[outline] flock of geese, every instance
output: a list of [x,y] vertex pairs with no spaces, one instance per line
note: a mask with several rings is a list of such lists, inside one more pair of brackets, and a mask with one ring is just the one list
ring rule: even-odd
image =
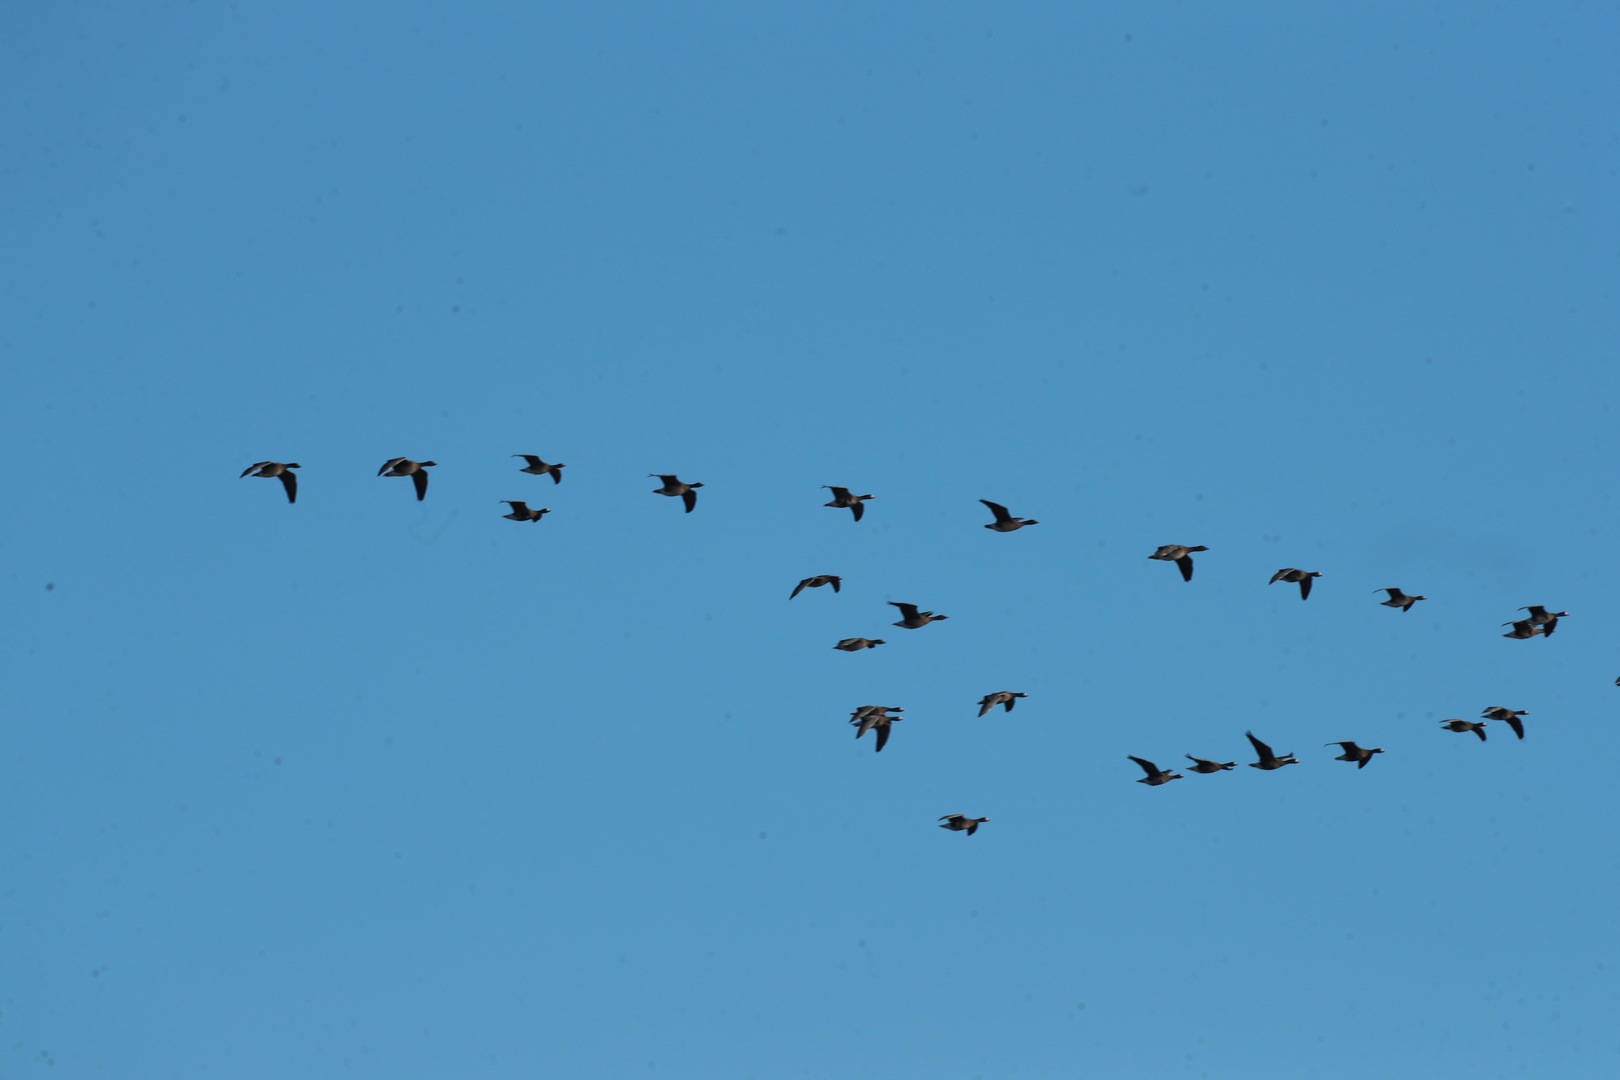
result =
[[[903,719],[901,706],[860,705],[849,719],[857,739],[874,732],[875,752],[881,752],[889,741],[892,724]],[[1528,711],[1492,705],[1483,711],[1481,720],[1449,719],[1441,722],[1441,728],[1487,740],[1486,725],[1490,720],[1505,723],[1521,741],[1526,736],[1522,718]],[[1551,636],[1568,611],[1551,612],[1542,604],[1521,608],[1529,617],[1502,623],[1513,630],[1501,636],[1514,639]],[[438,463],[393,457],[380,466],[377,477],[410,477],[418,502],[425,499],[430,479],[427,470]],[[262,461],[249,466],[240,475],[281,480],[289,503],[296,503],[298,463]],[[1159,547],[1148,559],[1175,563],[1186,583],[1194,577],[1194,553],[1208,551],[1208,547],[1172,544]],[[683,499],[686,514],[696,509],[698,482],[683,482],[675,474],[647,474],[663,482],[653,493]],[[1258,758],[1249,767],[1270,772],[1300,762],[1292,753],[1279,755],[1251,732],[1245,732]],[[846,487],[824,485],[834,497],[824,506],[851,511],[855,523],[863,519],[865,502],[875,498],[873,494],[855,495]],[[950,617],[919,609],[915,604],[889,601],[903,616],[892,625],[907,629],[918,629]],[[1005,506],[981,498],[995,519],[983,528],[1006,534],[1040,522],[1013,516]],[[1363,748],[1350,739],[1323,744],[1342,748],[1336,759],[1364,768],[1383,748]],[[1136,755],[1127,755],[1146,774],[1135,781],[1152,787],[1185,777]],[[1309,598],[1314,580],[1323,573],[1287,567],[1278,570],[1267,584],[1280,581],[1298,584],[1302,601]],[[555,484],[561,484],[563,463],[548,464],[534,454],[513,454],[528,463],[518,471],[536,476],[550,476]],[[1000,691],[985,695],[978,703],[981,717],[999,705],[1009,713],[1026,692]],[[951,814],[940,817],[941,828],[973,835],[990,818]],[[538,522],[550,508],[531,509],[524,500],[499,500],[512,508],[503,518],[520,522]],[[842,577],[825,573],[803,579],[790,591],[790,601],[807,589],[831,585],[835,594],[841,590]],[[1380,604],[1406,612],[1425,597],[1405,594],[1399,587],[1374,589],[1389,596]],[[1219,762],[1187,754],[1191,773],[1210,774],[1235,769],[1236,762]],[[853,653],[885,644],[884,640],[854,637],[840,640],[833,648]]]

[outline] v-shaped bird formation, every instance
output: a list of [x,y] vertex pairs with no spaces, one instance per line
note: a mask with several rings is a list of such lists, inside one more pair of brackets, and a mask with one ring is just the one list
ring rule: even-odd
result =
[[[872,732],[875,752],[882,752],[890,740],[893,723],[903,720],[901,706],[857,706],[849,719],[858,740]],[[1450,719],[1439,722],[1442,729],[1488,741],[1487,723],[1504,722],[1519,740],[1525,739],[1524,711],[1490,705],[1479,720]],[[1520,608],[1528,617],[1502,623],[1513,628],[1502,637],[1521,640],[1552,636],[1568,611],[1551,611],[1542,604]],[[430,469],[438,463],[398,457],[387,460],[376,473],[377,477],[411,478],[417,502],[427,497]],[[299,464],[263,460],[247,467],[239,476],[281,480],[288,503],[297,504]],[[1212,550],[1204,545],[1165,544],[1146,558],[1176,564],[1184,582],[1191,583],[1194,573],[1193,554]],[[663,482],[652,493],[682,499],[685,514],[696,510],[698,482],[682,482],[676,474],[647,474]],[[1251,732],[1245,733],[1258,759],[1248,765],[1263,772],[1301,763],[1293,753],[1278,754]],[[950,618],[908,602],[888,601],[902,616],[893,626],[914,630]],[[853,522],[861,522],[872,494],[855,495],[847,486],[823,485],[834,496],[824,507],[851,510]],[[995,519],[982,527],[1002,534],[1040,523],[1015,516],[1004,505],[980,498]],[[1334,758],[1364,768],[1385,749],[1363,747],[1353,740],[1334,740],[1323,745],[1339,747],[1342,752]],[[1127,755],[1144,773],[1135,782],[1159,787],[1185,776],[1145,758]],[[1310,598],[1314,581],[1324,573],[1285,566],[1274,573],[1268,581],[1298,584],[1302,601]],[[998,706],[1010,714],[1018,700],[1030,696],[1025,692],[998,691],[986,694],[978,703],[978,717],[984,717]],[[528,463],[519,471],[561,484],[563,463],[548,464],[534,454],[512,454]],[[511,509],[501,517],[517,522],[536,523],[553,510],[530,508],[526,500],[498,500]],[[1407,613],[1426,596],[1408,594],[1396,586],[1371,590],[1388,594],[1379,604]],[[842,592],[842,575],[817,574],[800,580],[789,593],[790,601],[806,590],[831,585],[833,594]],[[973,835],[990,818],[951,814],[940,817],[941,828]],[[1207,775],[1233,770],[1237,764],[1183,754],[1192,764],[1187,771]],[[847,652],[861,652],[885,644],[884,640],[858,636],[841,639],[832,648]]]

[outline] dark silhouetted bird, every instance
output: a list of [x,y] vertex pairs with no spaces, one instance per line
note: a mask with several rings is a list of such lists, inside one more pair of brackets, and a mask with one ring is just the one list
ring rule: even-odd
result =
[[881,639],[867,639],[863,637],[854,637],[840,640],[834,647],[835,649],[852,652],[887,643]]
[[983,716],[997,705],[1002,705],[1007,712],[1011,712],[1015,704],[1016,699],[1028,697],[1027,693],[1002,691],[986,695],[979,703],[980,707],[979,716]]
[[1274,583],[1280,580],[1299,584],[1302,600],[1307,599],[1310,594],[1312,586],[1312,578],[1323,576],[1320,572],[1308,572],[1293,568],[1285,568],[1276,572],[1267,584]]
[[892,722],[904,720],[900,717],[890,717],[887,713],[905,711],[902,707],[860,706],[853,712],[850,723],[858,727],[856,738],[860,738],[870,731],[876,731],[876,752],[881,752],[889,739]]
[[1353,741],[1337,741],[1323,745],[1340,745],[1344,752],[1334,759],[1338,760],[1357,763],[1358,768],[1364,768],[1374,754],[1385,752],[1382,748],[1361,748]]
[[1384,606],[1389,606],[1393,608],[1399,608],[1404,612],[1409,611],[1417,601],[1426,600],[1426,596],[1410,596],[1405,594],[1398,588],[1384,588],[1373,591],[1383,591],[1389,593],[1389,598],[1385,601],[1379,602]]
[[1234,768],[1236,762],[1220,763],[1206,759],[1198,758],[1186,753],[1187,758],[1193,762],[1192,771],[1203,774],[1213,773]]
[[681,481],[674,474],[647,474],[663,480],[663,486],[659,489],[654,489],[654,493],[672,497],[677,496],[681,497],[685,504],[685,512],[690,513],[696,507],[697,497],[694,489],[705,486],[701,483],[685,483]]
[[822,486],[834,494],[833,501],[823,504],[828,507],[851,509],[855,522],[861,520],[864,512],[863,501],[875,498],[872,494],[860,495],[852,495],[848,488],[826,485]]
[[1524,729],[1519,717],[1529,714],[1525,710],[1513,710],[1498,706],[1483,710],[1482,715],[1487,718],[1508,724],[1520,740],[1524,739]]
[[1563,612],[1549,613],[1543,605],[1534,605],[1519,609],[1528,611],[1530,624],[1540,628],[1544,636],[1549,636],[1555,633],[1559,618],[1568,616],[1570,612]]
[[1150,786],[1159,786],[1175,779],[1185,778],[1180,774],[1176,774],[1166,770],[1160,770],[1153,762],[1131,755],[1127,755],[1131,760],[1139,765],[1147,775],[1136,781]]
[[896,602],[887,602],[892,606],[899,608],[903,616],[902,620],[895,622],[894,625],[910,629],[920,628],[934,621],[944,621],[950,616],[936,615],[931,611],[925,612],[919,612],[917,605],[913,604]]
[[1524,620],[1505,623],[1500,625],[1509,625],[1513,627],[1512,631],[1501,636],[1516,639],[1527,639],[1544,633],[1543,628],[1534,626],[1529,620]]
[[553,477],[554,483],[560,484],[561,476],[560,470],[566,467],[564,463],[546,464],[537,455],[521,454],[514,454],[513,456],[521,457],[529,464],[519,471],[539,476],[549,474]]
[[1470,721],[1462,719],[1452,719],[1441,722],[1441,726],[1451,731],[1460,733],[1473,732],[1482,741],[1487,741],[1487,734],[1485,730],[1486,723],[1482,721]]
[[283,484],[289,503],[296,503],[297,476],[289,470],[301,468],[300,464],[265,461],[249,466],[241,475],[241,479],[251,475],[266,478],[279,478]]
[[549,508],[537,509],[530,509],[524,501],[499,500],[511,506],[512,512],[502,516],[505,518],[520,522],[529,521],[538,522],[543,515],[551,512]]
[[1150,559],[1176,562],[1185,581],[1192,581],[1194,565],[1190,553],[1208,551],[1206,546],[1163,545],[1158,548],[1156,552],[1147,557]]
[[1011,532],[1027,525],[1039,524],[1039,521],[1016,518],[1012,516],[1005,506],[981,498],[980,501],[990,509],[995,517],[995,521],[984,526],[985,528],[1000,532]]
[[962,814],[945,815],[939,819],[942,823],[939,827],[955,831],[965,831],[970,836],[974,834],[980,824],[990,821],[989,817],[969,818]]
[[385,462],[379,471],[378,476],[400,477],[411,476],[415,488],[417,501],[423,501],[428,487],[428,475],[425,471],[426,468],[436,466],[437,462],[429,461],[418,462],[403,458],[395,458]]
[[836,575],[818,575],[801,580],[790,594],[790,600],[795,597],[806,588],[817,588],[831,584],[835,593],[839,592],[841,587],[841,577]]
[[1254,748],[1260,760],[1249,765],[1256,768],[1268,771],[1277,769],[1289,764],[1298,763],[1297,759],[1291,754],[1280,756],[1275,755],[1269,746],[1259,740],[1250,732],[1246,732],[1246,736]]

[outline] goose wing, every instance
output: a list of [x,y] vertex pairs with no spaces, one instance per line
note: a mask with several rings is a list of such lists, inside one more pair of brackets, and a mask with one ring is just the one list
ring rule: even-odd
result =
[[377,475],[381,476],[388,472],[406,460],[405,458],[400,457],[387,460],[379,470]]
[[1185,581],[1192,581],[1194,565],[1191,555],[1183,555],[1175,560]]
[[1143,770],[1149,778],[1159,775],[1160,771],[1157,767],[1155,763],[1132,755],[1128,755],[1129,759],[1138,764]]
[[291,469],[285,469],[278,475],[286,492],[289,503],[292,504],[296,502],[297,490],[297,476]]
[[1275,756],[1270,747],[1251,734],[1253,732],[1246,732],[1246,736],[1251,743],[1259,757],[1264,761],[1274,760]]
[[425,497],[427,491],[429,479],[428,475],[425,469],[419,468],[411,474],[416,493],[416,497],[418,501],[422,501]]
[[1006,507],[986,499],[981,499],[980,501],[989,508],[994,515],[997,522],[1007,522],[1012,520],[1012,516]]
[[919,610],[917,605],[909,603],[895,602],[887,602],[892,606],[899,608],[905,620],[911,620],[917,618],[919,614]]
[[268,465],[274,464],[273,462],[263,461],[251,465],[241,473],[239,478],[244,478],[258,470]]
[[689,513],[694,510],[697,502],[697,493],[689,487],[682,493],[682,497],[685,507],[685,512]]

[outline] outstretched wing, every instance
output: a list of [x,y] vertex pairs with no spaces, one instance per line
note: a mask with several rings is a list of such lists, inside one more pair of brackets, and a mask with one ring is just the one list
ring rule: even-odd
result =
[[982,499],[980,501],[990,509],[998,522],[1003,522],[1010,521],[1012,517],[1006,507],[988,500]]
[[864,503],[857,500],[850,507],[855,521],[860,521],[864,513]]
[[835,576],[829,576],[829,581],[836,593],[840,592],[841,577]]
[[385,462],[379,470],[377,476],[382,476],[390,470],[406,459],[402,458],[394,458]]
[[425,497],[427,491],[429,478],[425,469],[419,468],[411,474],[415,488],[417,500],[422,501]]
[[891,723],[884,722],[877,725],[876,730],[877,741],[875,751],[880,753],[888,741],[891,730]]
[[271,462],[265,461],[251,465],[241,473],[239,478],[244,478],[267,465],[271,464]]
[[1191,581],[1193,576],[1193,560],[1190,555],[1185,555],[1175,560],[1185,581]]
[[1268,760],[1275,757],[1270,747],[1251,734],[1253,732],[1246,732],[1246,736],[1251,743],[1259,757],[1263,760]]
[[1522,722],[1517,715],[1510,715],[1505,721],[1513,730],[1518,738],[1522,740],[1524,737],[1524,730]]
[[891,606],[895,606],[900,609],[904,619],[908,620],[916,618],[919,614],[919,610],[917,605],[909,603],[895,602],[888,602]]
[[1138,764],[1149,777],[1157,776],[1159,771],[1156,765],[1150,761],[1132,755],[1128,755],[1129,759]]
[[279,477],[285,489],[290,504],[296,503],[297,487],[297,476],[291,469],[285,469],[280,473]]
[[685,505],[685,512],[689,513],[694,510],[697,502],[697,493],[689,488],[682,494],[682,498]]
[[988,695],[979,702],[981,707],[979,711],[978,716],[982,717],[994,707],[995,702],[993,701],[994,695]]
[[1268,584],[1274,583],[1285,578],[1290,572],[1292,568],[1283,568],[1276,572],[1268,582]]
[[790,600],[798,595],[808,584],[811,579],[804,579],[793,589],[790,595]]
[[1308,574],[1299,581],[1302,600],[1308,599],[1312,587],[1313,577]]
[[842,502],[850,499],[850,489],[837,486],[823,485],[833,493],[836,502]]

